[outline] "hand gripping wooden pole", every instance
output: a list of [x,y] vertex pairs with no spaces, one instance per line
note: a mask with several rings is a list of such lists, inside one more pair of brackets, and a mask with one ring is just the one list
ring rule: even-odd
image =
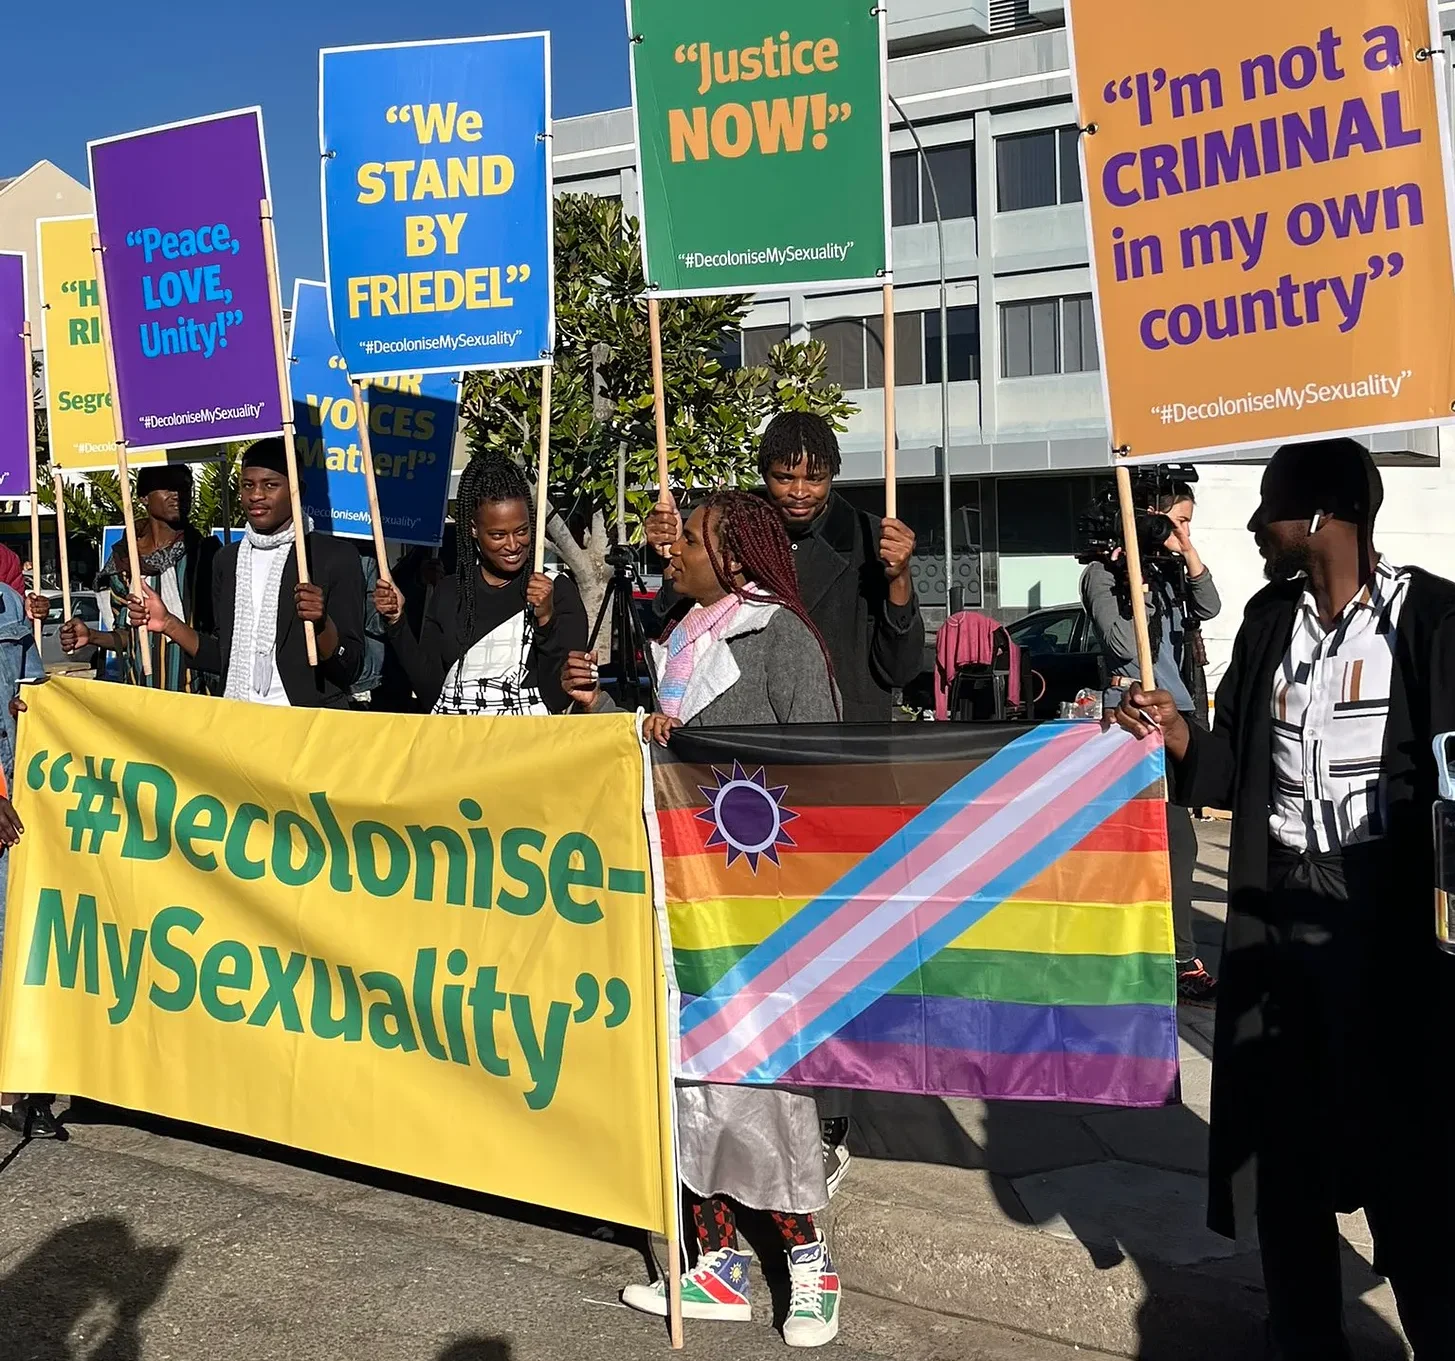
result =
[[[140,599],[143,589],[139,551],[133,515],[133,503],[122,411],[122,401],[110,328],[109,311],[103,264],[103,249],[99,234],[92,233],[92,249],[95,267],[103,346],[111,394],[116,446],[116,460],[123,527],[128,554],[129,592]],[[153,675],[152,652],[149,638],[144,637],[139,648],[144,676],[150,681]],[[39,566],[37,562],[36,571],[38,580]]]
[[1156,688],[1146,602],[1136,525],[1136,508],[1133,502],[1129,470],[1125,465],[1118,463],[1115,473],[1121,516],[1124,550],[1126,558],[1138,663],[1142,688],[1148,691]]
[[548,506],[553,363],[549,363],[542,368],[541,391],[541,416],[537,463],[534,554],[533,572],[538,574],[543,572],[546,547],[546,529]]
[[372,454],[369,415],[362,383],[352,378],[351,385],[355,407],[367,501],[371,521],[373,541],[377,560],[379,582],[394,587],[389,568],[386,543],[378,495],[376,470]]
[[[310,583],[306,549],[306,523],[303,511],[295,442],[295,431],[287,355],[284,347],[281,295],[273,217],[269,199],[259,202],[267,267],[280,407],[280,423],[282,427],[295,533],[295,548],[299,585]],[[315,630],[312,621],[304,621],[305,643],[309,665],[316,667],[319,663]]]

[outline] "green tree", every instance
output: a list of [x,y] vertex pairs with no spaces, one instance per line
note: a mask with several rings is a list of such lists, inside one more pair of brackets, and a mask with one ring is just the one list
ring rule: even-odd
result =
[[[552,396],[549,541],[574,574],[591,609],[600,599],[608,573],[604,556],[615,536],[619,487],[625,487],[625,537],[639,542],[644,518],[656,501],[656,447],[648,320],[637,221],[624,216],[619,202],[568,194],[557,200],[555,218],[557,338]],[[821,343],[778,345],[765,366],[729,369],[719,360],[751,305],[748,296],[663,299],[660,309],[671,480],[676,491],[755,483],[757,433],[770,416],[783,409],[814,410],[841,428],[855,408],[826,377],[826,353]],[[499,450],[523,464],[534,478],[540,426],[541,375],[533,369],[467,375],[462,392],[462,419],[470,448]]]

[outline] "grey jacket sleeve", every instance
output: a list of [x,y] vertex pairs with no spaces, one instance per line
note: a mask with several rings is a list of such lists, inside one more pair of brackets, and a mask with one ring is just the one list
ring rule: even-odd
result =
[[1205,567],[1200,577],[1187,577],[1187,592],[1186,596],[1189,614],[1196,620],[1203,621],[1210,620],[1217,617],[1221,609],[1221,601],[1210,570]]
[[1110,569],[1099,561],[1086,566],[1080,585],[1081,601],[1092,622],[1094,630],[1109,661],[1130,664],[1137,654],[1135,629],[1131,617],[1123,617],[1116,595],[1114,578]]
[[768,669],[767,684],[769,702],[779,723],[836,723],[840,717],[837,693],[830,676],[829,667],[817,641],[801,621],[785,609],[780,609],[769,624],[764,636],[772,662]]

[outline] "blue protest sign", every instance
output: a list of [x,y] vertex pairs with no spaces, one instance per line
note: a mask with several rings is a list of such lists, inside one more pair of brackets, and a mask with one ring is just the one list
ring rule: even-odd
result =
[[[350,379],[330,327],[325,285],[301,280],[294,284],[289,354],[298,461],[303,480],[303,505],[318,530],[345,537],[371,538],[372,532],[359,436],[359,419]],[[443,535],[458,407],[458,385],[453,376],[412,372],[374,380],[363,385],[384,537],[406,543],[438,545]]]
[[359,378],[410,372],[439,373],[543,364],[554,346],[549,61],[549,34],[534,34],[329,49],[320,52],[320,108],[325,262],[331,321],[349,373]]

